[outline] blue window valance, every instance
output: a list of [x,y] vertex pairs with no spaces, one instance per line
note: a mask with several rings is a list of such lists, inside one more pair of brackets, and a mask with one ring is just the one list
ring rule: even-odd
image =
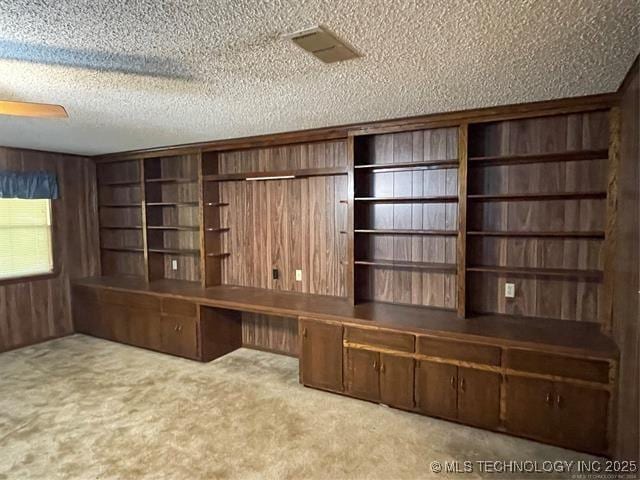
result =
[[39,199],[54,199],[58,198],[58,187],[56,175],[48,172],[22,172],[0,171],[0,198]]

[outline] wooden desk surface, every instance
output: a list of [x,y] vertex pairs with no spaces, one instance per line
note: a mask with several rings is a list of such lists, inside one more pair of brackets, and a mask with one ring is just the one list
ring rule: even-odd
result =
[[294,317],[302,316],[373,327],[397,329],[419,334],[435,335],[454,339],[469,340],[502,346],[527,347],[558,353],[574,354],[606,359],[617,358],[617,349],[611,338],[601,333],[597,324],[581,322],[493,315],[478,315],[471,318],[459,319],[453,311],[422,307],[406,306],[375,302],[363,303],[353,306],[345,299],[331,297],[235,286],[220,286],[204,289],[198,283],[172,280],[164,280],[149,282],[133,277],[94,277],[75,280],[73,284],[93,287],[174,297],[192,301],[202,305],[249,312]]

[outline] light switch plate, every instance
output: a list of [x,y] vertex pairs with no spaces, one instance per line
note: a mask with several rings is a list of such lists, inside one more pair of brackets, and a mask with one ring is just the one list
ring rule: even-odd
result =
[[513,283],[505,283],[505,298],[514,298],[515,296],[515,284]]
[[295,277],[296,281],[301,282],[302,280],[302,270],[297,269],[295,272]]
[[178,271],[178,263],[176,259],[172,259],[171,264],[172,270],[176,271],[177,269]]

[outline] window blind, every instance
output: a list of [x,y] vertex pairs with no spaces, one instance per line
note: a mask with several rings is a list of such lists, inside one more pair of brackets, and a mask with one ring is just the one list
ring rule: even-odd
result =
[[52,236],[51,227],[51,205],[49,199],[0,199],[0,279],[22,277],[48,273],[53,270]]

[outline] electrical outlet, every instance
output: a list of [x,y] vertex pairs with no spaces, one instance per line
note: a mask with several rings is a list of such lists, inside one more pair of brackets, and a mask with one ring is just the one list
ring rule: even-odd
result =
[[505,298],[514,298],[515,296],[515,284],[513,283],[505,283]]
[[178,271],[178,263],[176,259],[172,259],[171,264],[172,270],[176,271],[177,269]]
[[272,276],[273,280],[277,280],[279,278],[279,274],[278,269],[274,268],[273,270],[272,268]]
[[298,269],[296,270],[295,271],[295,277],[296,281],[301,282],[302,280],[302,270]]

